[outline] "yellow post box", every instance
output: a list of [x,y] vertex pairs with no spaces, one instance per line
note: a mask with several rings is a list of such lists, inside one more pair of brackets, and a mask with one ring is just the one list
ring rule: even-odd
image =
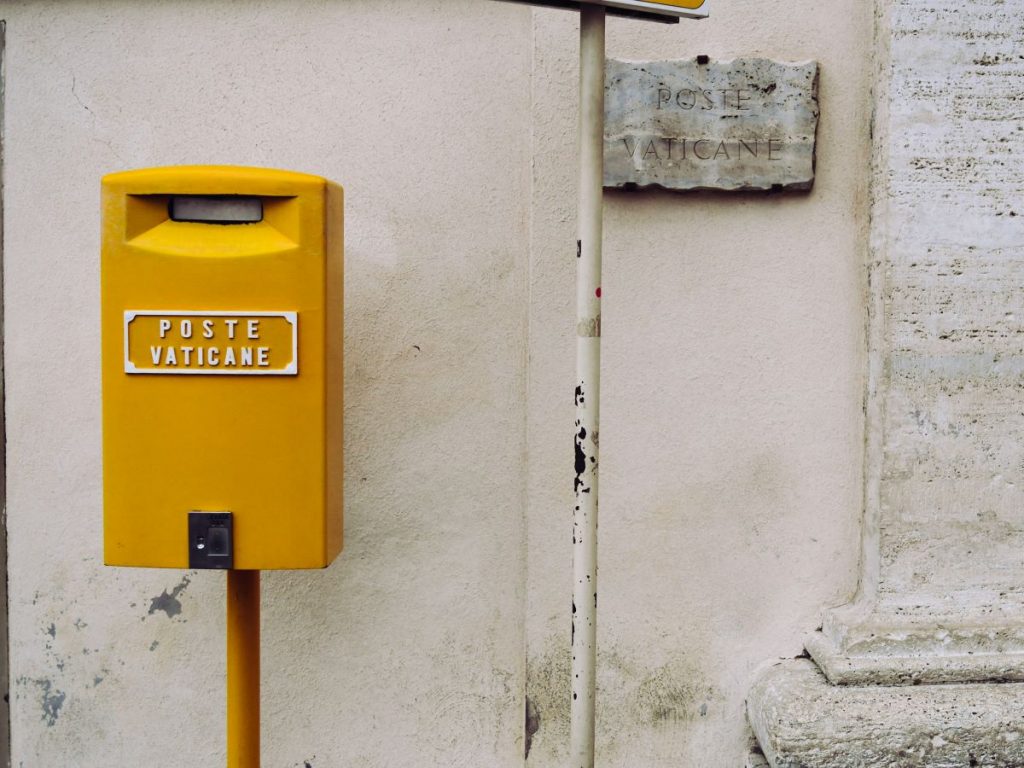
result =
[[110,565],[186,568],[270,569],[327,567],[342,547],[342,188],[316,176],[256,168],[193,166],[130,171],[106,176],[102,184],[102,357],[105,562]]

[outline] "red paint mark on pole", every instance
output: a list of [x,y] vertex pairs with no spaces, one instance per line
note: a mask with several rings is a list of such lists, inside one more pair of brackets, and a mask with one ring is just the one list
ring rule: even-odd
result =
[[595,292],[597,298],[601,298],[602,294],[602,292],[601,287],[598,287]]

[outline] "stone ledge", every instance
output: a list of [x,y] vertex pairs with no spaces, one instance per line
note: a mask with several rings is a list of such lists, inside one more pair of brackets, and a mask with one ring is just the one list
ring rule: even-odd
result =
[[1013,682],[1024,682],[1024,653],[972,652],[955,651],[939,652],[934,648],[913,642],[914,636],[908,633],[896,644],[895,650],[885,653],[849,653],[837,648],[825,634],[816,631],[805,642],[805,647],[831,683],[841,685],[914,685],[924,683]]
[[989,683],[900,686],[837,686],[830,684],[810,659],[797,659],[777,663],[762,671],[753,685],[747,701],[748,719],[771,768],[966,768],[970,766],[1000,768],[1024,765],[1024,683]]
[[1024,611],[1010,615],[992,612],[990,606],[975,605],[972,609],[952,615],[939,613],[935,611],[906,613],[880,607],[868,615],[848,622],[846,616],[835,610],[824,613],[821,631],[836,647],[850,655],[914,655],[925,653],[938,655],[991,653],[1024,654]]

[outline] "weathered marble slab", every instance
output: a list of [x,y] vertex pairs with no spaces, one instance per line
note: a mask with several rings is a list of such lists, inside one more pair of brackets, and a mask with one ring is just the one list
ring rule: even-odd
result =
[[709,189],[731,191],[785,189],[808,190],[814,182],[815,142],[819,111],[817,95],[818,62],[787,63],[758,58],[711,61],[702,56],[695,59],[658,61],[621,61],[609,58],[606,67],[605,187],[656,186],[680,190]]
[[891,686],[887,685],[831,685],[810,660],[793,659],[774,663],[758,672],[747,700],[748,719],[769,765],[779,768],[954,768],[976,766],[1007,768],[1024,765],[1024,741],[1020,724],[1024,715],[1024,683]]

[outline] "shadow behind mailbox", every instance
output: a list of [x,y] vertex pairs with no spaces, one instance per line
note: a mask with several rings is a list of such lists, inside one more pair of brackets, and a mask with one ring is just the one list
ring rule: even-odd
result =
[[327,567],[342,547],[342,188],[316,176],[257,168],[193,166],[137,170],[109,175],[103,179],[101,284],[105,563],[124,566],[260,569]]

